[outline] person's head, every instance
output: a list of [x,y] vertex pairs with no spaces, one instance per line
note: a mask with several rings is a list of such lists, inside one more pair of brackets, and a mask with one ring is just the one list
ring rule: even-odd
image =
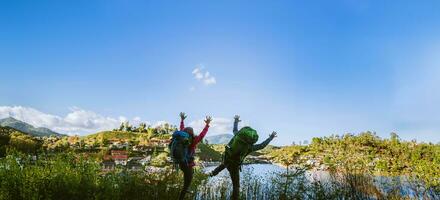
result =
[[194,132],[192,127],[187,127],[182,130],[187,133],[192,137],[194,137]]

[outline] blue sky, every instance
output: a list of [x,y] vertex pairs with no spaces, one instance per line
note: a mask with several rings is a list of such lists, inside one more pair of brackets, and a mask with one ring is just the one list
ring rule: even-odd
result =
[[[351,132],[376,131],[379,136],[388,137],[390,132],[397,132],[402,138],[436,142],[440,141],[440,54],[440,1],[362,1],[346,0],[341,1],[208,1],[156,1],[0,1],[0,8],[0,94],[0,117],[13,116],[37,126],[47,126],[59,131],[82,134],[110,127],[122,120],[147,121],[153,124],[163,121],[177,123],[179,111],[189,113],[189,123],[199,129],[204,115],[213,115],[216,119],[211,134],[228,132],[231,117],[240,113],[245,124],[255,127],[263,138],[275,129],[280,134],[274,144],[289,144],[314,137]],[[202,74],[193,73],[197,67]]]

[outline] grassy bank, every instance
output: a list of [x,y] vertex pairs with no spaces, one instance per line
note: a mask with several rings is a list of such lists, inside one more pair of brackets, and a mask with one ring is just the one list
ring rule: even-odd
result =
[[[94,162],[72,154],[59,154],[40,159],[36,162],[24,155],[14,154],[0,160],[0,199],[176,199],[182,184],[182,175],[176,173],[169,167],[154,173],[138,172],[133,172],[120,169],[107,173],[102,172],[99,165]],[[269,180],[263,180],[257,176],[253,175],[252,171],[245,171],[241,184],[243,199],[371,199],[392,199],[419,198],[434,199],[440,197],[439,188],[427,187],[421,182],[411,178],[404,181],[379,182],[372,176],[367,174],[347,173],[330,173],[327,179],[314,179],[307,175],[305,168],[296,168],[272,175]],[[187,199],[227,199],[230,194],[230,181],[226,178],[216,182],[212,182],[197,169],[191,191],[198,191],[194,195],[189,195]]]
[[[47,158],[43,158],[36,162],[25,156],[9,156],[0,160],[0,199],[176,199],[180,186],[181,180],[181,176],[177,175],[170,167],[156,173],[134,172],[119,169],[107,173],[103,173],[99,165],[83,158],[70,154],[59,154]],[[194,186],[200,185],[207,177],[197,172],[194,179]]]

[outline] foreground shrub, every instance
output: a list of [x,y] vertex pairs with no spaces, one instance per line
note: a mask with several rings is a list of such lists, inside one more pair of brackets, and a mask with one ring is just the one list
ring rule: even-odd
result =
[[[102,172],[99,165],[94,162],[74,154],[58,154],[40,158],[36,162],[26,155],[14,154],[0,160],[0,199],[121,199],[177,199],[182,182],[182,173],[177,174],[171,167],[157,168],[155,172],[141,171],[137,172],[129,171],[121,168],[107,173]],[[252,170],[243,170],[241,181],[241,199],[272,199],[276,200],[307,199],[440,199],[440,194],[438,188],[425,184],[414,177],[377,177],[366,174],[351,172],[338,173],[322,172],[311,173],[307,168],[295,167],[269,175],[264,178],[255,174]],[[207,200],[212,199],[230,199],[232,185],[228,177],[220,177],[214,181],[198,170],[196,171],[191,189],[195,194],[189,194],[187,199]]]
[[[0,199],[176,199],[180,190],[182,181],[182,176],[170,168],[165,168],[155,173],[137,172],[128,171],[124,169],[120,169],[107,173],[101,172],[99,165],[80,157],[77,157],[72,154],[60,154],[50,158],[46,158],[34,163],[25,156],[8,156],[0,161]],[[197,171],[194,178],[193,190],[196,190],[196,186],[202,184],[206,177]],[[190,194],[189,198],[194,198]]]

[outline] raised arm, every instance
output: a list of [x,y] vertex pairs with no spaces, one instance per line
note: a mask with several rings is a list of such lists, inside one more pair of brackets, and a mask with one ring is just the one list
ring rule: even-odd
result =
[[252,146],[252,151],[257,151],[265,148],[273,139],[274,138],[275,138],[277,134],[274,130],[274,132],[271,133],[273,134],[270,134],[269,138],[268,138],[263,142],[259,144],[255,145]]
[[185,113],[183,112],[181,112],[180,115],[181,120],[180,125],[180,131],[183,131],[184,127],[185,129],[184,122],[185,118],[187,117]]
[[239,115],[235,115],[234,117],[234,121],[233,130],[234,136],[238,131],[238,123],[241,122],[240,117]]
[[205,126],[201,133],[197,136],[194,139],[192,143],[193,146],[195,146],[204,138],[208,131],[210,122],[212,121],[212,118],[209,116],[207,116],[205,120]]

